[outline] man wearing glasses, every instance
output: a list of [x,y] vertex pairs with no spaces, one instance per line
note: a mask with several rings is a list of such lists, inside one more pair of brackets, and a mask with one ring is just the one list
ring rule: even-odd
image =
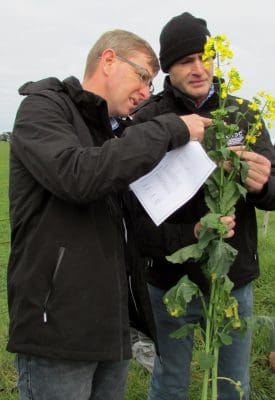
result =
[[8,292],[10,323],[8,350],[15,353],[20,400],[115,400],[122,399],[131,350],[127,295],[127,284],[124,249],[126,236],[120,197],[122,192],[128,190],[128,185],[154,167],[169,149],[183,145],[193,138],[202,139],[205,127],[211,120],[194,115],[181,118],[173,113],[155,118],[150,122],[126,128],[120,140],[114,134],[117,124],[116,117],[124,117],[131,113],[141,101],[148,98],[152,90],[152,80],[160,68],[156,56],[147,42],[130,32],[115,30],[102,35],[88,54],[83,83],[74,77],[59,81],[56,77],[27,83],[20,88],[19,93],[26,96],[18,110],[12,135],[10,161],[10,188],[11,252],[8,270]]

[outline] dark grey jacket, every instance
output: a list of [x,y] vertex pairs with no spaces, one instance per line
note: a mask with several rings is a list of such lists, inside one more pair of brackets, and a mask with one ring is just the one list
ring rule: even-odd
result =
[[[164,257],[182,247],[196,242],[193,231],[195,223],[208,211],[204,201],[203,189],[180,210],[173,216],[173,222],[180,221],[184,223],[174,224],[165,223],[157,228],[146,218],[139,217],[139,234],[140,248],[143,255],[151,258],[151,265],[147,270],[147,281],[157,287],[167,289],[176,284],[181,277],[186,274],[203,289],[207,289],[207,282],[198,264],[188,262],[181,265],[169,263]],[[253,148],[254,151],[260,153],[272,161],[272,170],[270,178],[261,193],[256,195],[248,194],[245,201],[242,197],[236,207],[236,223],[235,236],[228,241],[240,252],[230,270],[229,277],[234,283],[236,288],[242,286],[259,276],[259,264],[257,250],[257,228],[255,208],[266,210],[275,210],[275,152],[268,133],[265,127]],[[134,119],[137,124],[158,116],[173,112],[179,115],[184,115],[195,113],[207,117],[211,117],[210,112],[218,108],[218,96],[217,91],[198,109],[194,103],[171,85],[167,76],[163,92],[155,96],[147,102],[135,113]],[[247,130],[247,124],[252,121],[253,115],[247,108],[248,103],[246,100],[242,106],[241,112],[246,112],[247,117],[232,139],[230,145],[239,144]],[[236,98],[230,96],[228,102],[236,105]],[[234,121],[236,115],[232,114],[229,123]]]
[[185,124],[174,114],[158,117],[148,123],[126,128],[122,139],[114,137],[108,116],[106,102],[101,98],[82,89],[78,79],[71,77],[62,82],[55,78],[25,84],[20,90],[20,94],[27,95],[20,107],[16,117],[11,143],[10,166],[10,191],[11,251],[8,269],[8,295],[10,322],[8,351],[75,360],[119,360],[131,357],[128,313],[124,231],[120,198],[120,192],[128,189],[129,183],[146,173],[158,163],[168,149],[182,145],[188,141],[189,137]]

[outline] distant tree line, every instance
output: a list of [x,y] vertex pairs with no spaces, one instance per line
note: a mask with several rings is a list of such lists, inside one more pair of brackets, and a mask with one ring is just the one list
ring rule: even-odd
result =
[[2,141],[9,142],[10,140],[10,138],[11,132],[4,132],[0,133],[0,141]]

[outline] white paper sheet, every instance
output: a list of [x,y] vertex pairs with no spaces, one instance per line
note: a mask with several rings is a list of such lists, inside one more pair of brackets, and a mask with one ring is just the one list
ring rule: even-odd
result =
[[198,141],[190,141],[188,144],[167,153],[157,166],[149,173],[130,184],[130,188],[135,194],[155,224],[159,225],[174,212],[192,198],[216,167],[216,165],[208,156]]

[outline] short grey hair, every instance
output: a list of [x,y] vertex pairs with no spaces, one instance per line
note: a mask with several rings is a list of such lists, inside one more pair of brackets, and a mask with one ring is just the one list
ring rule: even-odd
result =
[[98,61],[102,54],[105,49],[110,48],[114,50],[117,54],[124,57],[128,57],[132,55],[137,51],[143,52],[148,55],[150,59],[149,63],[153,71],[153,74],[156,75],[160,68],[158,59],[154,51],[147,41],[143,39],[137,35],[131,32],[123,30],[115,29],[117,30],[108,31],[103,34],[97,41],[91,49],[88,54],[85,68],[84,77],[90,77],[94,72],[98,63]]

